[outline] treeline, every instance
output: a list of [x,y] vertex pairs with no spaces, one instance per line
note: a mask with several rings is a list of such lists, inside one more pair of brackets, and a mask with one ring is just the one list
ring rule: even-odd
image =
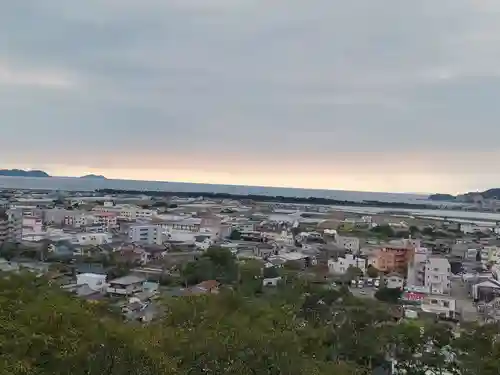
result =
[[139,195],[145,195],[162,198],[170,197],[174,196],[188,198],[203,197],[211,199],[254,200],[255,201],[281,203],[298,204],[321,205],[359,206],[398,208],[429,209],[436,209],[434,205],[403,203],[404,202],[386,202],[369,200],[360,202],[356,201],[336,200],[327,198],[309,197],[291,197],[279,196],[257,195],[251,194],[245,195],[222,193],[200,192],[171,192],[163,191],[131,190],[109,189],[99,189],[95,192],[102,194],[116,194]]
[[207,277],[213,277],[225,283],[218,294],[165,298],[162,302],[162,315],[155,321],[146,326],[123,322],[107,304],[91,304],[66,294],[48,280],[28,275],[7,274],[0,278],[0,374],[62,374],[159,375],[170,374],[256,375],[272,374],[357,375],[371,374],[375,368],[389,373],[391,358],[396,361],[396,369],[408,374],[498,375],[500,364],[500,328],[496,325],[464,325],[458,328],[432,319],[402,321],[396,308],[378,301],[354,298],[346,287],[334,288],[308,281],[295,272],[279,270],[283,281],[275,287],[261,288],[262,264],[252,259],[240,264],[225,251],[213,249],[196,264],[192,263],[181,273],[189,285]]

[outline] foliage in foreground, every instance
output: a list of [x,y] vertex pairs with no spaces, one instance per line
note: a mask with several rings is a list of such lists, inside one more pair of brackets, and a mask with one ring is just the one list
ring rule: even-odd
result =
[[[166,313],[164,317],[147,326],[124,323],[104,306],[94,305],[74,298],[47,284],[47,280],[26,275],[10,275],[0,279],[0,374],[155,374],[232,374],[236,375],[265,374],[332,374],[341,375],[370,373],[370,369],[383,364],[388,356],[398,360],[398,367],[406,370],[408,375],[422,374],[430,367],[464,375],[497,375],[500,367],[500,345],[496,339],[499,331],[497,326],[471,326],[458,332],[447,325],[433,322],[396,323],[386,305],[376,301],[365,301],[354,298],[345,290],[328,290],[290,276],[271,293],[259,291],[252,295],[253,288],[235,288],[217,295],[174,298],[165,301]],[[243,275],[251,271],[242,269]]]

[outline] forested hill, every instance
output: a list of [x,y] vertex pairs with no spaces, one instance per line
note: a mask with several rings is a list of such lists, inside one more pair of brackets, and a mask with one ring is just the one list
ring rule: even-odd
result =
[[354,298],[346,288],[329,289],[287,270],[280,271],[284,281],[268,293],[262,286],[261,276],[262,268],[258,262],[250,261],[240,264],[229,254],[210,250],[181,272],[189,277],[184,282],[195,282],[203,277],[213,277],[224,282],[219,294],[164,297],[161,317],[149,324],[126,323],[105,303],[89,303],[63,292],[54,281],[29,275],[4,274],[0,279],[0,374],[73,375],[182,375],[201,374],[226,375],[304,375],[363,375],[387,368],[387,356],[398,360],[398,368],[408,374],[425,374],[430,369],[450,369],[452,374],[471,375],[497,375],[500,367],[500,342],[496,339],[500,331],[497,325],[462,325],[458,333],[451,325],[430,320],[399,321],[395,306],[373,300]]

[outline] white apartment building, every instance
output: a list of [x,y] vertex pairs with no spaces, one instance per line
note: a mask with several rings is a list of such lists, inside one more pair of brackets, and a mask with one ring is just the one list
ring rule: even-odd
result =
[[451,273],[451,267],[449,262],[446,258],[429,257],[426,264],[425,275],[425,287],[429,288],[431,294],[449,294],[451,287],[450,277]]
[[153,217],[156,216],[157,212],[156,210],[148,209],[143,209],[141,208],[136,210],[136,219],[139,220],[149,220]]
[[413,286],[420,287],[425,285],[425,277],[427,262],[428,258],[431,253],[427,248],[417,247],[414,252],[413,259],[408,263],[407,280],[407,285]]
[[367,264],[367,260],[364,258],[357,257],[351,254],[346,254],[345,258],[340,257],[336,260],[332,259],[328,260],[328,267],[330,273],[339,274],[345,274],[349,267],[356,267],[360,269],[364,273],[366,272]]
[[143,243],[148,244],[163,244],[163,229],[159,226],[150,224],[152,225],[133,225],[129,227],[128,235],[131,242]]

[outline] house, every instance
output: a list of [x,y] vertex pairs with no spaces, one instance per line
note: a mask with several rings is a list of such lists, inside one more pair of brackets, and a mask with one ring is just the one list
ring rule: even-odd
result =
[[328,262],[328,268],[330,273],[339,274],[345,274],[350,267],[355,267],[360,269],[364,273],[366,272],[367,262],[366,258],[357,257],[352,254],[346,254],[345,257],[338,257],[337,260],[329,259]]
[[487,279],[472,286],[471,290],[472,298],[476,301],[482,301],[489,302],[496,298],[500,297],[500,281],[493,279]]
[[433,313],[448,318],[455,318],[457,313],[456,308],[456,300],[448,296],[430,294],[424,297],[421,303],[421,307],[424,312]]
[[107,276],[104,274],[83,273],[76,275],[76,285],[86,285],[95,292],[104,290],[106,286],[106,280]]
[[107,287],[107,293],[111,294],[124,295],[131,295],[135,293],[142,292],[144,288],[143,286],[145,281],[145,278],[133,275],[129,275],[116,279],[110,281]]
[[401,274],[395,273],[391,273],[385,276],[386,287],[392,289],[403,289],[405,280],[403,276]]
[[208,280],[200,283],[188,289],[186,292],[187,295],[212,294],[216,294],[219,293],[219,289],[220,283],[215,280]]
[[276,276],[278,277],[268,278],[264,278],[263,281],[263,286],[277,286],[279,282],[280,282],[282,278],[281,276]]
[[194,244],[198,249],[203,250],[208,250],[208,248],[212,246],[214,242],[213,241],[210,235],[198,235],[193,237],[195,241]]

